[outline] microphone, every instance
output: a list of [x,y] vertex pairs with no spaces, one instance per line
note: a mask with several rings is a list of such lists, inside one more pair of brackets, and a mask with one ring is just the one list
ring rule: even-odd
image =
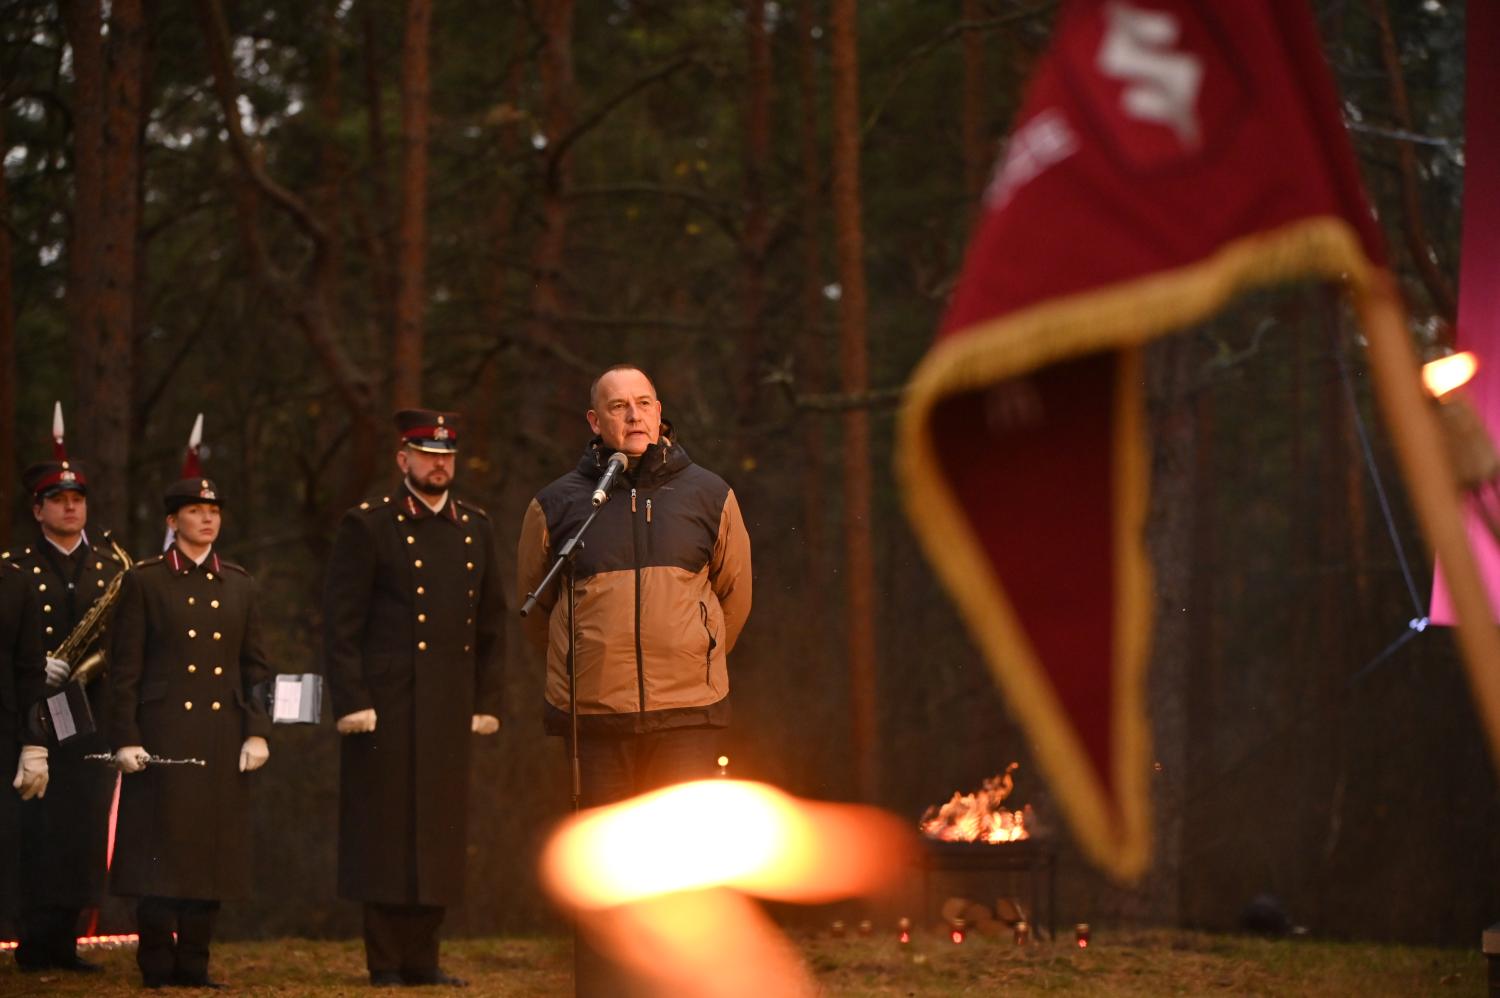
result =
[[628,467],[629,458],[625,453],[617,451],[609,457],[606,468],[593,491],[591,500],[592,506],[596,508],[600,506],[606,501],[618,475]]

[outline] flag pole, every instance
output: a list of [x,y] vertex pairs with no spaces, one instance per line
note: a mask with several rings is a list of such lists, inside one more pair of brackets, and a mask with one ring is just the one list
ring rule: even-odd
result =
[[1459,624],[1455,632],[1495,768],[1500,769],[1500,635],[1473,555],[1463,516],[1461,495],[1448,458],[1430,397],[1422,390],[1417,361],[1407,329],[1404,308],[1388,273],[1378,272],[1368,293],[1356,297],[1356,307],[1366,336],[1374,389],[1408,486],[1410,497],[1430,547],[1442,564]]

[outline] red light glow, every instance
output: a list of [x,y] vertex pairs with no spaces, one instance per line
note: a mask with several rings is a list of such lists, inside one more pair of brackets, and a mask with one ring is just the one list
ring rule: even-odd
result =
[[1477,356],[1471,352],[1465,351],[1446,356],[1426,363],[1422,368],[1422,379],[1429,392],[1435,397],[1439,398],[1467,383],[1475,375],[1478,365]]

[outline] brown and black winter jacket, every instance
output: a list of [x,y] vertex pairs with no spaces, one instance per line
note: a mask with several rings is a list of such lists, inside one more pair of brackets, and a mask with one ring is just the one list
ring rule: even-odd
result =
[[[589,529],[576,559],[577,702],[581,732],[630,734],[698,726],[725,727],[729,719],[727,658],[749,615],[752,591],[750,544],[734,493],[720,477],[695,464],[681,446],[671,442],[664,427],[662,438],[633,463]],[[573,535],[591,512],[590,496],[609,456],[598,438],[591,442],[575,469],[544,488],[530,503],[523,522],[518,553],[518,590],[533,592],[549,569],[555,548]],[[555,734],[566,733],[568,704],[567,655],[569,635],[566,591],[551,585],[524,623],[529,640],[547,655],[546,729]]]

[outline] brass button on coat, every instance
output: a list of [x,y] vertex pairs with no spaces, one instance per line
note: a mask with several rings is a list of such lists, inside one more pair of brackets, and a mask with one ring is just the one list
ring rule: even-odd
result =
[[213,711],[217,711],[221,709],[221,703],[218,701],[213,701],[211,704],[211,708]]
[[218,666],[214,667],[214,675],[218,676],[223,674],[223,668]]
[[189,629],[187,632],[189,638],[196,638],[197,633],[195,629]]
[[187,672],[191,674],[196,672],[197,668],[195,664],[189,664],[187,667]]
[[419,641],[417,646],[419,650],[426,650],[428,644],[424,641]]
[[194,707],[192,701],[184,701],[184,710],[190,710]]

